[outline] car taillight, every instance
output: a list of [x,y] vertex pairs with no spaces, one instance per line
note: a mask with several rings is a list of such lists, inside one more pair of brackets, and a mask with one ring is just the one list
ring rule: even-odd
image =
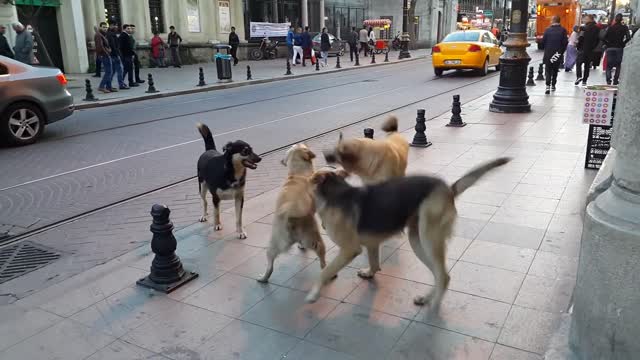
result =
[[62,86],[66,86],[68,82],[64,74],[61,73],[56,76],[56,77],[59,82]]
[[438,46],[434,46],[432,49],[432,53],[440,53],[441,51],[440,47]]
[[468,50],[470,52],[478,52],[482,51],[482,49],[479,45],[471,44]]

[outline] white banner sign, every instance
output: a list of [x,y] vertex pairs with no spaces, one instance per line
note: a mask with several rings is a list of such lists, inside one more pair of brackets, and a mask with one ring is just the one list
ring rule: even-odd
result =
[[227,33],[231,32],[231,24],[230,5],[230,1],[219,1],[218,4],[219,12],[219,16],[220,32]]
[[255,22],[250,22],[250,37],[262,37],[266,36],[273,37],[286,37],[289,29],[290,23],[277,23]]

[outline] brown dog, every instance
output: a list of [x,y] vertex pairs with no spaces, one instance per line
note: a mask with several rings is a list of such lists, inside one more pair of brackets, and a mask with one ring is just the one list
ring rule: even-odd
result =
[[305,144],[296,144],[290,148],[282,162],[289,170],[287,180],[278,196],[270,243],[267,253],[268,266],[264,274],[257,280],[261,282],[267,282],[272,273],[275,259],[278,255],[287,251],[294,243],[299,242],[306,248],[311,248],[316,252],[320,260],[321,269],[326,266],[325,255],[325,247],[315,217],[315,205],[313,187],[309,180],[314,171],[313,162],[315,155]]
[[394,116],[390,116],[383,124],[382,129],[388,134],[385,139],[374,140],[366,138],[358,138],[343,140],[341,132],[337,146],[333,149],[323,152],[327,163],[336,163],[340,165],[348,172],[359,176],[365,184],[373,184],[388,180],[393,177],[405,176],[408,160],[409,146],[408,141],[398,131],[398,119]]
[[361,187],[353,187],[344,180],[349,174],[343,170],[335,171],[317,171],[311,180],[315,187],[316,201],[319,214],[330,237],[339,247],[339,255],[325,268],[307,296],[307,301],[312,302],[318,299],[322,287],[357,256],[361,253],[363,245],[367,248],[370,267],[359,272],[364,277],[372,277],[380,269],[378,251],[382,242],[401,231],[408,225],[409,242],[416,255],[433,273],[436,285],[433,291],[423,296],[415,297],[414,302],[419,305],[431,302],[436,312],[450,281],[445,266],[446,241],[451,237],[457,213],[455,206],[454,199],[491,170],[507,163],[510,159],[500,158],[480,166],[470,171],[449,187],[442,179],[428,176],[419,176],[397,177],[378,184]]

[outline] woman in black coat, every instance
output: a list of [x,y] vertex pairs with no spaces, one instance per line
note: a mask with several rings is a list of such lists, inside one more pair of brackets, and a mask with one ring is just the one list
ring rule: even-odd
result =
[[322,30],[320,47],[322,60],[322,66],[327,66],[328,64],[328,53],[331,47],[330,39],[328,33],[327,34],[327,29],[326,27],[322,29]]

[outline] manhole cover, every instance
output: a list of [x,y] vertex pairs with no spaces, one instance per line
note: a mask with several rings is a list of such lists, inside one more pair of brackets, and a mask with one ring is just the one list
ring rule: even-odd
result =
[[35,270],[48,264],[59,258],[60,254],[55,253],[37,246],[29,242],[23,242],[14,246],[8,247],[0,250],[0,284]]

